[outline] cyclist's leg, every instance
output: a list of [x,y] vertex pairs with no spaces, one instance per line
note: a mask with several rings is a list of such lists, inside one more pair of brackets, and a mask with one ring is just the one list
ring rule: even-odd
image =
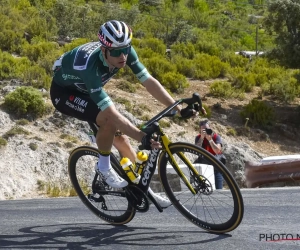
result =
[[[85,121],[90,121],[96,123],[96,119],[100,111],[98,107],[90,97],[89,95],[70,89],[61,87],[54,82],[52,82],[50,93],[52,102],[55,108],[62,113],[69,116]],[[105,180],[110,186],[115,187],[126,186],[128,183],[117,175],[117,173],[111,168],[110,164],[110,160],[108,157],[107,170],[102,175]],[[100,157],[98,162],[101,163],[100,159],[102,160],[106,157]]]
[[[122,157],[127,157],[133,162],[135,162],[136,158],[136,153],[132,146],[131,145],[127,136],[118,131],[115,136],[114,143],[114,145],[119,152]],[[169,199],[165,197],[163,197],[153,192],[153,190],[149,187],[148,191],[156,200],[160,205],[163,208],[165,208],[171,205],[171,203]]]
[[136,153],[132,146],[131,145],[129,140],[127,136],[123,134],[119,131],[117,131],[117,132],[115,135],[114,141],[113,143],[114,147],[118,150],[121,157],[127,157],[133,162],[135,162]]

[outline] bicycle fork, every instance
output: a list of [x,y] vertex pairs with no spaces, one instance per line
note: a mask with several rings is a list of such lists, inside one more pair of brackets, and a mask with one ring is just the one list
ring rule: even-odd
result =
[[[168,146],[171,142],[165,134],[164,133],[161,137],[163,144],[168,155],[170,164],[171,164],[176,172],[185,184],[190,191],[195,195],[198,191],[194,189],[190,182],[184,174],[177,163]],[[186,164],[195,176],[199,176],[201,180],[202,177],[199,174],[198,172],[193,165],[185,156],[182,152],[178,153],[177,154],[182,161]]]

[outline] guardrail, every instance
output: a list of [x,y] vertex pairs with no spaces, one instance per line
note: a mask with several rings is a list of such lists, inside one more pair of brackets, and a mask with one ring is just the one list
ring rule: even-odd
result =
[[[167,171],[169,178],[173,180],[170,183],[174,191],[182,191],[187,190],[187,188],[182,181],[180,181],[179,177],[171,165],[167,165]],[[193,164],[199,172],[199,174],[203,175],[211,182],[213,189],[214,191],[215,189],[215,184],[214,169],[212,165],[202,164]],[[152,178],[150,185],[154,192],[164,192],[164,191],[159,179],[157,168],[156,168],[155,172]],[[182,164],[178,165],[182,170],[185,174],[187,170],[186,165]],[[185,175],[188,176],[190,175]]]
[[291,160],[268,161],[260,163],[254,164],[256,163],[245,162],[245,170],[246,184],[248,188],[252,188],[257,187],[261,185],[266,184],[278,182],[282,182],[299,181],[300,179],[300,159],[295,159]]

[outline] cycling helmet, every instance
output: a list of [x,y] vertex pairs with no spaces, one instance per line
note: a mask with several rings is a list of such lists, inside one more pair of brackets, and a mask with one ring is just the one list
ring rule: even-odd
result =
[[120,21],[112,20],[103,24],[100,28],[98,35],[98,37],[102,46],[109,48],[120,48],[129,47],[131,44],[132,35],[132,31],[130,27],[125,23]]

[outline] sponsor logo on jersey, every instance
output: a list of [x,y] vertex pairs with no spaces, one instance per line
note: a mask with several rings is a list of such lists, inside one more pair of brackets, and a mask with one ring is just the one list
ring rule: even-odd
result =
[[85,107],[85,109],[88,103],[87,101],[80,99],[82,98],[76,97],[75,98],[73,102],[81,106],[81,107]]
[[111,100],[106,100],[108,101],[105,101],[102,103],[101,104],[99,107],[100,109],[105,106],[111,102]]
[[102,87],[98,87],[100,88],[92,89],[91,88],[90,93],[94,93],[102,90]]
[[73,75],[63,74],[62,73],[62,78],[65,80],[71,79],[72,80],[76,80],[81,78],[78,77]]
[[137,59],[130,64],[133,65],[139,62],[139,59]]
[[86,54],[85,53],[84,58],[88,57],[93,51],[99,47],[99,43],[92,42],[94,43],[89,43],[81,47],[80,50],[84,51]]
[[70,95],[68,101],[67,99],[65,104],[71,108],[82,113],[84,113],[86,106],[87,108],[88,102],[89,101],[86,101],[78,97],[75,97],[74,95]]
[[139,81],[140,80],[147,75],[145,74],[147,73],[144,73],[139,76],[138,77]]
[[79,105],[85,108],[86,108],[86,107],[88,103],[88,101],[86,101],[78,97],[73,96],[75,95],[70,95],[72,96],[69,96],[69,101],[74,102],[74,103]]
[[72,104],[74,103],[69,102],[69,99],[68,101],[67,99],[65,104],[71,108],[82,113],[84,113],[85,109],[78,105]]

